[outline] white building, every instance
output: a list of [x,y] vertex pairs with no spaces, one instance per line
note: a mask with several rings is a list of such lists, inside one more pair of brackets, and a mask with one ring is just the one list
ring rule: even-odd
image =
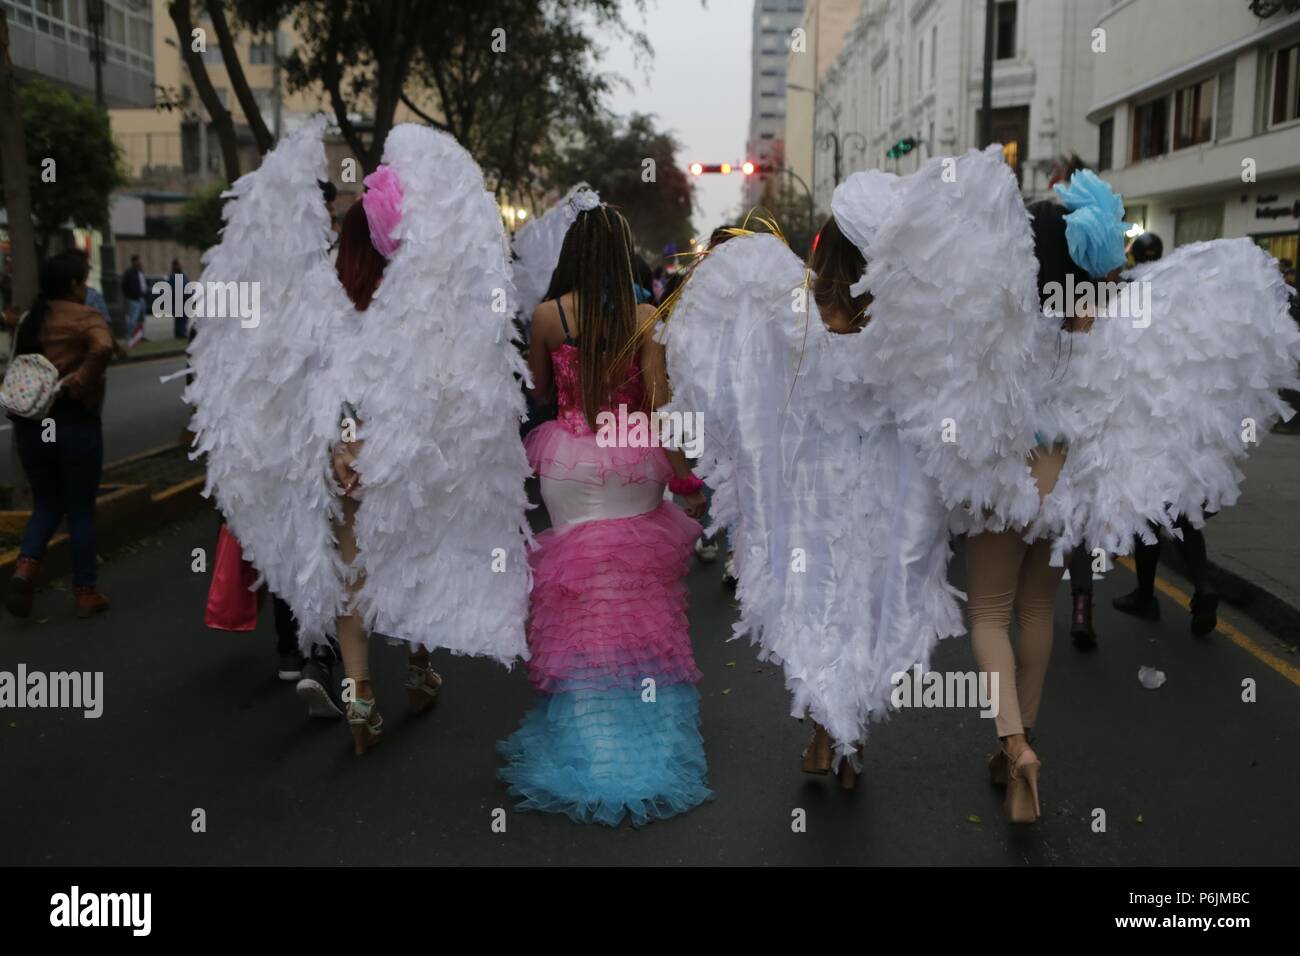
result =
[[[786,62],[790,50],[792,31],[800,25],[806,0],[753,0],[751,68],[751,110],[745,157],[762,165],[770,165],[774,157],[781,159],[783,152],[781,145],[785,126]],[[758,177],[750,177],[744,183],[744,203],[749,205],[755,202],[759,188]]]
[[1300,205],[1300,12],[1259,17],[1251,10],[1283,6],[1240,0],[1122,0],[1100,16],[1096,25],[1106,33],[1105,68],[1094,72],[1090,119],[1097,125],[1094,156],[1104,175],[1125,198],[1128,219],[1159,235],[1167,249],[1186,242],[1221,237],[1250,236],[1277,258],[1296,261]]
[[[840,179],[859,169],[876,167],[907,174],[929,156],[954,154],[979,145],[984,43],[985,0],[866,0],[836,59],[818,87],[817,134],[835,133],[839,141]],[[1085,116],[1092,101],[1092,75],[1099,56],[1092,51],[1091,29],[1112,0],[1003,0],[997,3],[992,98],[993,140],[1005,144],[1008,162],[1015,166],[1027,198],[1044,195],[1050,171],[1060,153],[1090,150],[1098,135]],[[835,147],[821,149],[816,152],[816,196],[819,209],[827,210],[835,182]],[[917,141],[917,147],[899,160],[886,157],[890,146],[907,137]]]

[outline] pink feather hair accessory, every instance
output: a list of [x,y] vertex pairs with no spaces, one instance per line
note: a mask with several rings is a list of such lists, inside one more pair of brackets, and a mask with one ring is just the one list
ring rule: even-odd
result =
[[401,220],[401,203],[403,195],[400,182],[396,174],[389,166],[382,164],[363,180],[366,190],[361,199],[368,223],[371,240],[376,250],[386,258],[391,258],[400,246],[400,241],[391,237]]

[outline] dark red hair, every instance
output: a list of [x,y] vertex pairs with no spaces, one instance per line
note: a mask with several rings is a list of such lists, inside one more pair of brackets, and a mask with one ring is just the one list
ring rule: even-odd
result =
[[371,240],[368,221],[362,204],[359,199],[353,203],[344,217],[341,226],[336,265],[336,271],[342,285],[358,311],[363,311],[367,309],[383,275],[387,259],[375,249]]

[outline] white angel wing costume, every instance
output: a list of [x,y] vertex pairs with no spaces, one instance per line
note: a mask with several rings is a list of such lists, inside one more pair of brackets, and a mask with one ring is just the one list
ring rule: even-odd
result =
[[1041,519],[1057,533],[1056,552],[1064,552],[1080,541],[1115,553],[1128,553],[1136,536],[1153,541],[1152,524],[1170,529],[1178,515],[1186,515],[1194,527],[1202,526],[1205,514],[1237,502],[1243,476],[1237,465],[1278,419],[1293,414],[1276,392],[1299,387],[1300,335],[1287,310],[1287,290],[1274,261],[1247,238],[1188,244],[1160,260],[1126,272],[1126,284],[1087,334],[1068,335],[1063,362],[1075,364],[1066,384],[1078,438],[1072,440],[1060,483],[1062,493],[1048,496]]
[[531,471],[517,433],[525,405],[516,377],[528,378],[513,337],[514,293],[499,210],[472,158],[449,134],[405,123],[391,130],[382,159],[396,174],[402,187],[401,219],[392,236],[400,242],[368,311],[351,315],[351,330],[334,338],[338,389],[333,412],[345,401],[356,407],[362,444],[356,464],[364,492],[354,528],[364,580],[357,602],[368,629],[423,646],[494,658],[506,664],[527,656],[524,628],[529,588],[525,480]]
[[564,239],[579,210],[579,193],[590,193],[599,203],[598,195],[585,183],[580,183],[571,189],[565,197],[541,216],[529,221],[514,235],[512,244],[515,258],[513,265],[513,277],[517,295],[517,308],[526,323],[530,321],[534,309],[544,298],[560,256]]
[[[352,308],[326,255],[333,234],[317,181],[328,176],[321,137],[325,120],[319,117],[286,138],[265,157],[259,169],[240,178],[231,189],[221,242],[204,254],[203,282],[208,289],[221,289],[224,307],[215,295],[207,296],[189,352],[195,376],[183,397],[196,408],[190,425],[196,436],[194,456],[207,454],[207,494],[213,494],[231,529],[272,590],[290,603],[307,643],[331,632],[345,592],[330,523],[336,507],[329,470],[329,449],[338,436],[338,414],[328,384],[330,328],[344,309]],[[241,294],[257,306],[255,317],[241,321],[233,307]]]
[[880,397],[894,414],[903,439],[917,451],[923,472],[936,480],[943,500],[952,511],[953,530],[960,532],[1026,526],[1038,512],[1039,500],[1026,460],[1033,448],[1038,399],[1029,384],[1035,373],[1032,343],[1042,321],[1036,286],[1037,267],[1028,216],[1012,172],[996,146],[955,158],[932,158],[898,184],[897,202],[863,249],[868,261],[866,285],[872,293],[871,320],[862,334],[871,344],[863,350],[866,377],[880,386]]
[[667,325],[667,361],[674,399],[667,412],[703,413],[704,433],[699,472],[714,490],[713,522],[729,527],[737,564],[742,617],[735,630],[760,646],[760,657],[783,665],[795,717],[811,716],[832,734],[838,756],[853,756],[870,719],[887,713],[895,673],[926,660],[936,638],[961,631],[960,616],[945,582],[947,545],[943,511],[934,497],[904,517],[895,506],[907,499],[906,482],[900,482],[900,447],[892,428],[880,417],[867,385],[840,354],[861,336],[832,336],[808,297],[804,267],[779,239],[765,234],[734,238],[713,250],[693,271]]

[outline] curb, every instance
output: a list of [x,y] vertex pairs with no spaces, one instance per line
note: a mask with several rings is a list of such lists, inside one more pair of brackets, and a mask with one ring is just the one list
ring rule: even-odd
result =
[[185,348],[155,352],[137,356],[132,356],[129,352],[125,358],[119,360],[115,363],[120,365],[142,363],[157,360],[168,359],[180,357],[184,357],[188,352]]
[[[1276,637],[1287,643],[1295,643],[1300,635],[1300,608],[1251,579],[1240,574],[1224,564],[1209,558],[1207,562],[1210,577],[1218,591],[1220,598],[1237,608]],[[1161,551],[1160,561],[1186,578],[1188,572],[1177,549],[1167,542]]]
[[[109,553],[155,532],[164,525],[198,512],[208,504],[202,494],[206,479],[206,475],[198,475],[151,494],[147,485],[124,485],[99,499],[96,506],[96,527],[97,549],[101,554]],[[68,534],[61,532],[51,540],[42,564],[42,577],[47,580],[71,573],[71,558]],[[20,549],[15,548],[0,554],[0,574],[11,573],[19,557]]]

